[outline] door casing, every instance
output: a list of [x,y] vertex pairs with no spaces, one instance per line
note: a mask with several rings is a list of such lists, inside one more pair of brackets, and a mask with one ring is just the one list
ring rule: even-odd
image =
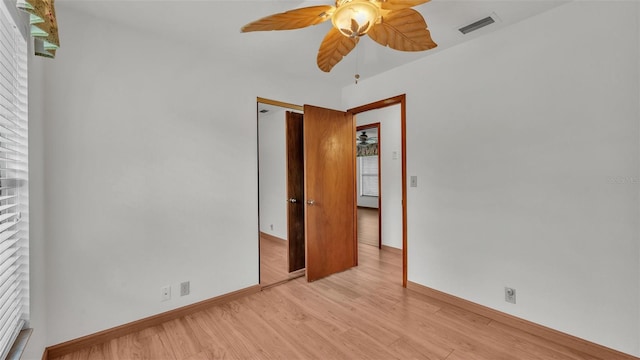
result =
[[368,111],[395,105],[400,104],[400,110],[401,114],[400,118],[401,126],[401,154],[402,176],[402,273],[403,271],[402,282],[403,287],[407,287],[407,255],[408,251],[407,246],[407,185],[406,162],[406,94],[402,94],[393,97],[381,100],[347,110],[349,112],[355,115]]

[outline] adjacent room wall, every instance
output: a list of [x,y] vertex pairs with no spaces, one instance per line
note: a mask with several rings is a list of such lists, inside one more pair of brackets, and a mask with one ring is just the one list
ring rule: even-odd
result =
[[285,240],[287,239],[287,201],[286,162],[285,109],[271,111],[265,114],[260,114],[258,125],[259,135],[259,177],[260,201],[259,205],[260,213],[260,231]]
[[383,245],[401,249],[402,245],[402,189],[401,134],[401,105],[392,106],[368,111],[356,115],[357,126],[380,122],[380,155],[381,166],[380,170],[381,178],[382,212],[382,223],[381,232]]
[[[43,133],[46,248],[45,259],[47,345],[52,345],[182,306],[258,284],[258,202],[256,124],[256,96],[294,103],[310,103],[330,107],[339,107],[339,94],[324,85],[236,68],[231,53],[229,64],[212,63],[199,49],[184,47],[180,43],[72,11],[61,2],[56,9],[64,46],[54,61],[47,61],[44,70],[44,119],[31,130]],[[160,302],[160,288],[166,285],[172,286],[172,300]],[[191,295],[180,298],[178,283],[191,281]]]
[[[408,188],[408,280],[637,356],[640,355],[639,171],[640,157],[639,116],[639,15],[637,2],[573,2],[514,25],[343,89],[344,108],[350,108],[400,94],[407,93],[407,174],[418,176],[418,188]],[[517,305],[504,302],[504,286],[517,288]]]

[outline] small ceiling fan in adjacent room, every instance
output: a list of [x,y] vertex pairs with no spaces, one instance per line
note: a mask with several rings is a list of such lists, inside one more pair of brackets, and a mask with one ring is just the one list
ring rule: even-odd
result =
[[298,29],[319,24],[331,19],[333,26],[322,41],[317,57],[317,65],[323,72],[328,72],[350,52],[358,43],[361,36],[367,35],[376,42],[383,46],[402,51],[422,51],[434,48],[438,46],[432,39],[426,23],[422,15],[411,7],[425,3],[430,0],[336,0],[336,6],[326,5],[314,6],[290,10],[283,13],[274,14],[250,23],[241,28],[242,32]]
[[365,146],[371,144],[377,143],[378,141],[377,137],[373,137],[366,135],[366,131],[362,131],[360,135],[356,138],[357,144],[359,146]]

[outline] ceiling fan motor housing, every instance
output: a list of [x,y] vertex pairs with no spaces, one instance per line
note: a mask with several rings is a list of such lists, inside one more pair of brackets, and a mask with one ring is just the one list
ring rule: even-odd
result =
[[336,9],[332,17],[332,22],[335,28],[339,30],[344,35],[351,38],[359,37],[364,35],[380,20],[380,7],[379,2],[367,0],[338,0],[336,3]]

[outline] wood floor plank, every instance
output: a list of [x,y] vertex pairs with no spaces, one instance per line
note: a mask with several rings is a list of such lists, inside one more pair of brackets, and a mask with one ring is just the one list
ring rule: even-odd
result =
[[[271,289],[279,295],[275,295],[287,299],[287,306],[298,306],[306,315],[308,322],[313,324],[319,333],[333,334],[343,332],[349,329],[350,325],[342,318],[338,314],[326,310],[326,306],[330,303],[326,299],[322,299],[319,294],[295,290],[295,286],[287,286],[294,291],[279,291],[279,288]],[[306,286],[303,279],[300,279],[287,285],[300,285],[300,289],[304,290]]]
[[[485,343],[486,335],[477,329],[473,329],[473,325],[469,324],[466,328],[460,328],[459,324],[453,323],[435,313],[426,314],[413,312],[409,319],[405,319],[404,325],[405,333],[415,334],[420,338],[427,339],[445,349],[457,349],[468,350],[484,356],[494,356],[499,357],[503,355],[498,350],[494,349],[489,345]],[[473,333],[473,337],[468,335]]]
[[99,345],[97,345],[90,348],[86,359],[89,360],[103,360],[106,358],[108,358],[108,354],[105,353],[103,344]]
[[253,311],[247,306],[247,302],[253,300],[249,297],[234,301],[239,304],[238,311],[233,312],[233,316],[236,322],[247,325],[238,327],[238,331],[247,339],[251,339],[263,354],[267,358],[281,358],[294,359],[301,358],[295,347],[293,347],[284,339],[282,335],[276,332],[271,328],[270,324]]
[[[211,317],[211,321],[220,327],[222,334],[219,339],[230,346],[237,355],[238,358],[250,359],[251,358],[272,358],[266,350],[262,348],[261,344],[257,343],[250,332],[245,328],[254,326],[253,324],[241,323],[233,314],[241,310],[237,301],[235,301],[224,305],[207,310]],[[206,326],[211,324],[202,324]]]
[[344,359],[348,358],[347,354],[340,350],[340,346],[337,346],[339,337],[335,336],[326,336],[330,334],[322,334],[315,330],[322,327],[316,327],[317,323],[311,318],[307,318],[296,320],[296,317],[284,317],[274,319],[269,322],[275,331],[283,335],[284,339],[298,350],[301,359]]
[[180,356],[188,357],[199,352],[202,348],[202,344],[199,342],[192,329],[188,324],[188,322],[185,317],[163,323],[163,331],[159,333],[161,341],[165,344],[170,344],[171,349],[173,349],[174,353],[181,354]]
[[158,334],[146,337],[142,337],[140,340],[140,348],[143,350],[141,358],[150,360],[155,359],[175,359],[179,357],[176,353],[177,350],[172,347],[170,343],[168,343],[161,334]]
[[381,343],[383,339],[371,335],[363,331],[359,328],[353,328],[341,334],[342,342],[343,347],[351,353],[353,359],[398,359],[398,357],[393,353],[389,351],[389,347]]
[[447,357],[453,350],[442,349],[442,351],[434,352],[433,347],[429,346],[425,346],[425,343],[402,337],[388,347],[398,357],[401,359],[420,359],[437,360],[446,359]]
[[202,346],[204,350],[192,356],[196,358],[200,356],[205,355],[212,359],[230,359],[241,358],[241,354],[250,354],[251,350],[243,349],[245,351],[239,351],[235,348],[228,345],[233,339],[230,334],[225,333],[221,329],[220,322],[209,316],[208,312],[202,311],[185,317],[189,327],[192,329],[194,335]]
[[[388,344],[398,339],[397,329],[391,329],[386,322],[377,317],[375,318],[371,317],[372,312],[363,310],[361,304],[357,304],[353,302],[344,302],[331,296],[328,302],[324,304],[324,310],[328,315],[330,314],[338,317],[340,322],[349,327],[349,330],[356,328],[370,336]],[[325,291],[320,286],[315,286],[313,291]],[[326,278],[321,280],[327,283],[332,280]],[[311,285],[317,285],[315,282]],[[380,315],[379,311],[376,315]]]
[[525,348],[528,353],[539,353],[543,354],[543,359],[551,359],[549,360],[560,359],[587,360],[597,360],[598,358],[545,340],[534,335],[525,332],[507,325],[492,321],[489,325],[491,328],[496,330],[496,336],[504,341],[505,338],[510,340]]

